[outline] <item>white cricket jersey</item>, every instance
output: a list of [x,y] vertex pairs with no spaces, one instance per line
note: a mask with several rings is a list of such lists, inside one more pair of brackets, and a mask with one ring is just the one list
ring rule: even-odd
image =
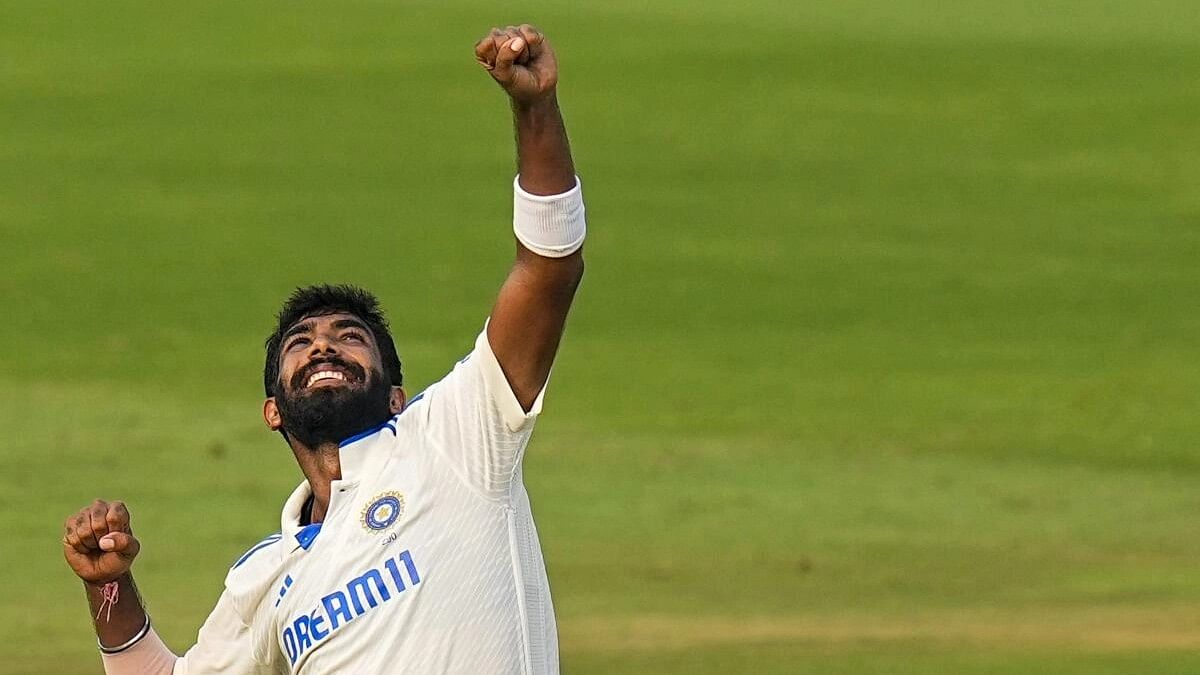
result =
[[510,389],[483,331],[475,342],[475,350],[386,424],[345,441],[340,448],[342,479],[332,483],[331,501],[324,522],[302,528],[299,514],[311,491],[306,481],[293,492],[283,508],[281,530],[244,553],[227,575],[225,591],[199,633],[197,644],[175,663],[175,675],[293,673],[529,674],[558,673],[558,645],[547,577],[521,473],[521,458],[543,398],[540,393],[530,413],[524,412]]

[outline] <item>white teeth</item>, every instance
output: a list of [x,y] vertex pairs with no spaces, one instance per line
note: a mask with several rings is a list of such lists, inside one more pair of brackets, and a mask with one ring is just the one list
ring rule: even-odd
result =
[[323,370],[317,372],[310,376],[306,385],[307,386],[311,386],[317,382],[326,379],[337,379],[342,381],[346,381],[346,378],[344,374],[338,371],[328,370]]

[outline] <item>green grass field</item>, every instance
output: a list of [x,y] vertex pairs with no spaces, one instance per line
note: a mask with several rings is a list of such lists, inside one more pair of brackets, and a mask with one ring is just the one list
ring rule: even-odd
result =
[[1025,3],[966,2],[534,2],[506,10],[493,3],[17,2],[6,3],[0,23],[0,366],[0,570],[0,672],[16,674],[100,673],[82,594],[58,547],[62,518],[97,496],[128,500],[144,547],[135,570],[160,632],[179,651],[190,645],[233,559],[277,525],[279,506],[300,477],[288,450],[260,421],[261,345],[279,303],[296,284],[349,280],[376,289],[391,312],[413,392],[439,377],[470,346],[511,259],[509,220],[512,150],[505,98],[472,61],[471,44],[492,23],[539,22],[557,44],[564,67],[561,95],[590,206],[589,267],[526,466],[560,619],[564,673],[1168,675],[1200,671],[1200,13],[1186,0]]

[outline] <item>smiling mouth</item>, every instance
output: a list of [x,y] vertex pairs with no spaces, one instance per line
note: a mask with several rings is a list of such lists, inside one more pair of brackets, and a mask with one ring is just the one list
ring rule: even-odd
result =
[[328,381],[340,382],[344,383],[349,382],[348,376],[344,373],[338,370],[326,369],[321,369],[309,376],[305,384],[305,388],[310,388],[321,382]]

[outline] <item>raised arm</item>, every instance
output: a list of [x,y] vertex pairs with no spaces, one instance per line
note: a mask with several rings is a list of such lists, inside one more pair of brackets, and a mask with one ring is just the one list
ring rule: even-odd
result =
[[528,412],[548,378],[574,294],[582,276],[583,207],[564,123],[557,102],[558,67],[554,51],[541,32],[528,24],[493,30],[476,45],[476,58],[510,96],[516,133],[518,161],[514,222],[517,239],[516,259],[492,310],[486,337],[518,401]]
[[162,643],[154,633],[131,575],[130,568],[141,547],[131,530],[129,512],[123,503],[97,500],[66,520],[63,542],[65,560],[83,582],[100,649],[104,656],[106,672],[115,675],[139,673],[145,675],[166,675],[172,672],[176,657]]

